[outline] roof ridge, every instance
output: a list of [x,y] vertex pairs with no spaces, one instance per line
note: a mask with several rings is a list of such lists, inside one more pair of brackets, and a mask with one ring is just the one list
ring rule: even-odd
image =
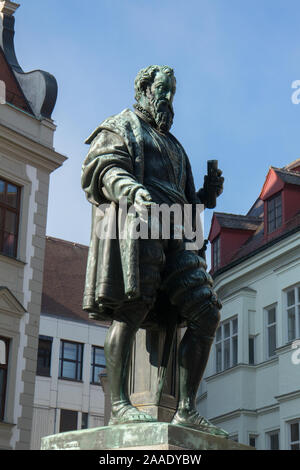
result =
[[215,215],[228,216],[240,217],[255,220],[260,221],[261,219],[261,217],[248,215],[238,214],[227,213],[215,212]]
[[286,164],[284,168],[288,169],[288,167],[295,167],[300,165],[300,158],[298,158],[288,164],[287,165]]
[[88,245],[84,245],[76,242],[74,242],[67,240],[59,238],[46,235],[46,239],[49,240],[63,243],[64,244],[75,246],[83,248],[88,248]]
[[270,167],[276,171],[278,171],[282,172],[286,174],[291,174],[291,175],[300,177],[300,173],[299,171],[295,171],[284,168],[286,167],[281,168],[275,167]]

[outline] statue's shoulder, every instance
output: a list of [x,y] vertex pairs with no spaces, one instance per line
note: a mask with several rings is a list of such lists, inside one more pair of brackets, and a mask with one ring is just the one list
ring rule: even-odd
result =
[[115,115],[109,117],[104,120],[92,133],[85,141],[86,144],[91,144],[91,143],[99,133],[103,129],[109,130],[123,136],[127,133],[129,129],[133,129],[140,126],[138,118],[134,112],[128,108],[126,108],[121,112]]

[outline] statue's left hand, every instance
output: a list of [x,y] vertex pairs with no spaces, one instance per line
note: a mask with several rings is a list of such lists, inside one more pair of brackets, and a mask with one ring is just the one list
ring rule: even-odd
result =
[[222,177],[222,172],[223,171],[218,168],[214,173],[210,175],[206,175],[204,178],[204,187],[209,194],[215,194],[217,197],[221,195],[223,191],[224,177]]
[[223,191],[224,177],[222,177],[222,171],[217,168],[204,177],[204,183],[203,187],[196,193],[202,204],[204,204],[208,208],[214,208],[216,205],[216,198],[221,195]]

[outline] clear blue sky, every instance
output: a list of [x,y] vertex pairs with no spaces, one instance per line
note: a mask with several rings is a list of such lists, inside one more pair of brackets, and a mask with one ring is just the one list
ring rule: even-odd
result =
[[[184,146],[190,158],[197,187],[202,184],[207,159],[217,158],[226,179],[224,192],[218,201],[217,211],[245,214],[258,196],[270,164],[280,167],[300,157],[300,105],[291,104],[292,82],[300,78],[300,0],[76,0],[20,0],[21,6],[16,13],[16,33],[15,40],[17,57],[24,70],[43,69],[53,74],[58,81],[59,93],[53,117],[57,126],[55,137],[55,149],[69,157],[68,161],[51,175],[47,234],[88,245],[90,233],[90,207],[80,186],[80,172],[82,162],[88,149],[83,141],[103,119],[134,104],[133,82],[136,74],[141,68],[151,64],[166,64],[174,67],[177,80],[177,91],[174,104],[175,119],[172,131]],[[212,211],[206,211],[205,224],[208,232]]]

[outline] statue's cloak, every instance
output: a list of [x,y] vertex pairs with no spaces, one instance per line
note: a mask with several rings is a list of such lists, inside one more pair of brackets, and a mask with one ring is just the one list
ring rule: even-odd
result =
[[[133,228],[134,216],[129,215],[126,219],[127,238],[122,240],[119,236],[99,238],[99,223],[112,230],[117,226],[118,212],[118,203],[107,200],[101,181],[106,171],[114,166],[123,168],[135,177],[138,183],[143,184],[144,168],[144,146],[142,125],[137,115],[130,109],[126,109],[119,114],[106,119],[91,135],[85,142],[92,145],[82,166],[81,183],[88,199],[92,204],[92,220],[91,237],[87,265],[83,302],[83,309],[90,313],[90,317],[105,321],[115,319],[114,310],[125,302],[140,297],[139,282],[139,241],[130,237],[130,233]],[[168,300],[159,295],[155,307],[141,327],[146,327],[161,324],[166,324],[169,314],[176,315],[175,308],[168,304]],[[189,160],[186,156],[187,165],[185,194],[188,202],[194,206],[198,202]],[[101,133],[104,129],[119,135],[127,151],[110,148],[109,139],[101,139]],[[109,204],[109,208],[103,217],[98,207],[103,204]],[[178,318],[178,324],[182,321]]]

